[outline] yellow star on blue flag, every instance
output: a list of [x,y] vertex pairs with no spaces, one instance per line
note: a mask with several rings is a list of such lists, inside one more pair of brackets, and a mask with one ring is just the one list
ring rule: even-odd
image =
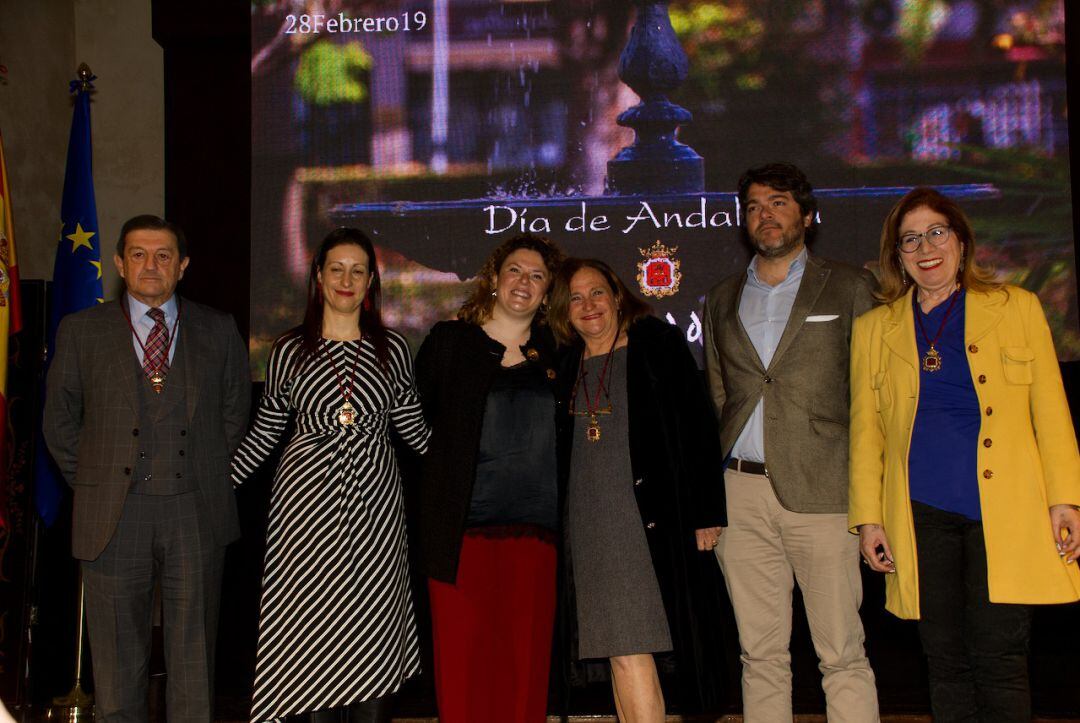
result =
[[[85,247],[93,252],[94,248],[90,240],[96,233],[92,231],[86,231],[82,228],[81,223],[77,222],[75,232],[64,237],[73,242],[71,252],[74,253],[79,247]],[[99,269],[99,279],[100,277],[100,262],[97,262]]]

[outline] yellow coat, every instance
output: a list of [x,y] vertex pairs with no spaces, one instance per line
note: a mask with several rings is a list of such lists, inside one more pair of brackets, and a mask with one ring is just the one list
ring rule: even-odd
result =
[[[1048,507],[1057,504],[1080,504],[1080,456],[1049,327],[1036,295],[1011,285],[1006,291],[966,294],[965,327],[966,355],[982,414],[977,455],[979,492],[987,556],[989,594],[991,602],[1039,604],[1062,603],[1080,600],[1080,574],[1077,563],[1066,565],[1055,549]],[[850,446],[849,527],[872,523],[883,525],[894,557],[896,573],[886,575],[886,609],[901,618],[919,618],[917,555],[908,484],[908,453],[919,393],[919,365],[910,292],[893,303],[870,310],[854,322],[852,336]]]

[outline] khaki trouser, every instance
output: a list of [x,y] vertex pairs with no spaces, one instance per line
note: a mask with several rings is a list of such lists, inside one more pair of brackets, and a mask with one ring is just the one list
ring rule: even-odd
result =
[[746,723],[776,723],[792,720],[790,650],[793,582],[797,581],[803,596],[810,629],[822,676],[829,722],[872,723],[879,720],[875,679],[864,651],[864,634],[858,611],[862,597],[857,536],[848,533],[846,514],[793,513],[781,506],[767,477],[728,470],[725,474],[729,525],[720,537],[715,550],[735,613],[741,646],[743,708]]

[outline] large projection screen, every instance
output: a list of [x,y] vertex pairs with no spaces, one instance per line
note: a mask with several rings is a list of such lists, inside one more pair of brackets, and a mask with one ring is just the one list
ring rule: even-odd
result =
[[615,119],[640,99],[617,75],[639,4],[621,0],[441,0],[385,2],[252,2],[252,213],[251,356],[254,376],[260,379],[272,340],[302,319],[310,253],[329,229],[347,222],[373,235],[381,258],[384,318],[416,347],[434,321],[453,317],[489,249],[522,229],[539,231],[557,240],[570,255],[602,257],[632,285],[655,294],[647,281],[636,282],[642,264],[658,255],[680,265],[677,291],[646,299],[700,349],[699,309],[705,292],[722,277],[746,267],[733,188],[747,167],[781,159],[800,165],[820,192],[820,230],[814,253],[874,268],[881,223],[891,204],[911,185],[936,185],[954,192],[974,222],[981,260],[994,266],[1002,279],[1036,292],[1043,301],[1062,361],[1080,358],[1069,165],[1063,1],[871,0],[856,3],[819,0],[676,0],[666,5],[674,33],[688,60],[688,74],[669,98],[694,116],[678,137],[704,158],[705,180],[701,193],[605,195],[607,163],[635,137]]

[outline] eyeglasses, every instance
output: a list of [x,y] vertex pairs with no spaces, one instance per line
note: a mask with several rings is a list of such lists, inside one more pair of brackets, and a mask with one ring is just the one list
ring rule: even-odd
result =
[[923,239],[927,240],[935,247],[941,247],[947,242],[950,236],[952,229],[948,226],[941,225],[933,227],[922,233],[907,233],[900,237],[897,243],[899,250],[904,253],[914,253],[922,244]]

